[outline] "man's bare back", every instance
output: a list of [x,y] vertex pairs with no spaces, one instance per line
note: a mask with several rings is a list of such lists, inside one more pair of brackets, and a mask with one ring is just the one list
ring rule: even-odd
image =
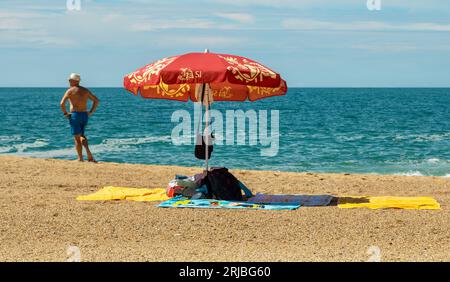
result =
[[93,101],[97,100],[95,96],[87,89],[81,86],[73,86],[68,89],[66,93],[70,104],[70,112],[86,112],[87,110],[87,106],[89,98]]

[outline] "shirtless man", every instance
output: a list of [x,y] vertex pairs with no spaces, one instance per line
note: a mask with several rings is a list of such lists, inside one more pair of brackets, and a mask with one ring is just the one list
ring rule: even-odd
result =
[[[75,146],[78,156],[78,161],[83,161],[82,147],[85,148],[89,162],[96,162],[88,146],[88,140],[85,135],[85,128],[88,121],[88,117],[92,115],[96,109],[99,103],[99,99],[95,96],[86,88],[79,85],[81,79],[79,74],[72,73],[69,78],[70,88],[65,93],[60,103],[60,105],[65,117],[69,119],[71,128],[71,132],[74,137]],[[88,113],[87,111],[87,104],[88,100],[93,101],[92,107]],[[65,103],[69,99],[70,107],[70,113],[67,112]]]

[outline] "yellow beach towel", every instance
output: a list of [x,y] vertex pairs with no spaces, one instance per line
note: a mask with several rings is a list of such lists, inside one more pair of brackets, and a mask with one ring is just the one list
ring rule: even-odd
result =
[[362,208],[377,209],[386,208],[409,209],[423,210],[427,209],[432,210],[440,209],[440,205],[434,198],[428,197],[404,197],[382,196],[374,197],[368,196],[364,197],[358,196],[347,196],[343,197],[338,197],[338,208]]
[[116,187],[112,186],[107,186],[92,194],[79,196],[76,199],[80,201],[94,201],[117,200],[145,201],[165,201],[169,199],[164,188],[155,188],[151,189],[143,188]]

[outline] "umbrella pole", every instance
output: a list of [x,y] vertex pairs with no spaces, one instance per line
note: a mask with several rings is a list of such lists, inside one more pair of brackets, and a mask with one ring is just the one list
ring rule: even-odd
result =
[[[208,124],[209,116],[209,94],[208,92],[206,96],[206,100],[205,121],[205,139],[206,137],[205,144],[205,170],[208,172],[209,148],[209,144],[210,140],[209,135],[209,128]],[[203,91],[205,91],[205,86],[203,86]]]
[[[209,148],[208,146],[210,141],[211,141],[209,137],[209,129],[208,125],[209,115],[209,90],[206,96],[205,123],[205,133],[206,137],[205,148],[205,166],[206,172],[208,172]],[[204,97],[206,85],[205,82],[202,86],[202,97]],[[206,49],[205,48],[204,53],[209,53],[209,49]],[[204,102],[202,101],[201,101],[202,103]]]

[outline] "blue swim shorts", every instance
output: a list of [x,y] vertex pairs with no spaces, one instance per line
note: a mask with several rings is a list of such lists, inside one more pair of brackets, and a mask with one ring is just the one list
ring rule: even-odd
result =
[[70,121],[71,133],[73,135],[84,135],[85,128],[88,122],[88,113],[86,112],[72,112],[69,121]]

